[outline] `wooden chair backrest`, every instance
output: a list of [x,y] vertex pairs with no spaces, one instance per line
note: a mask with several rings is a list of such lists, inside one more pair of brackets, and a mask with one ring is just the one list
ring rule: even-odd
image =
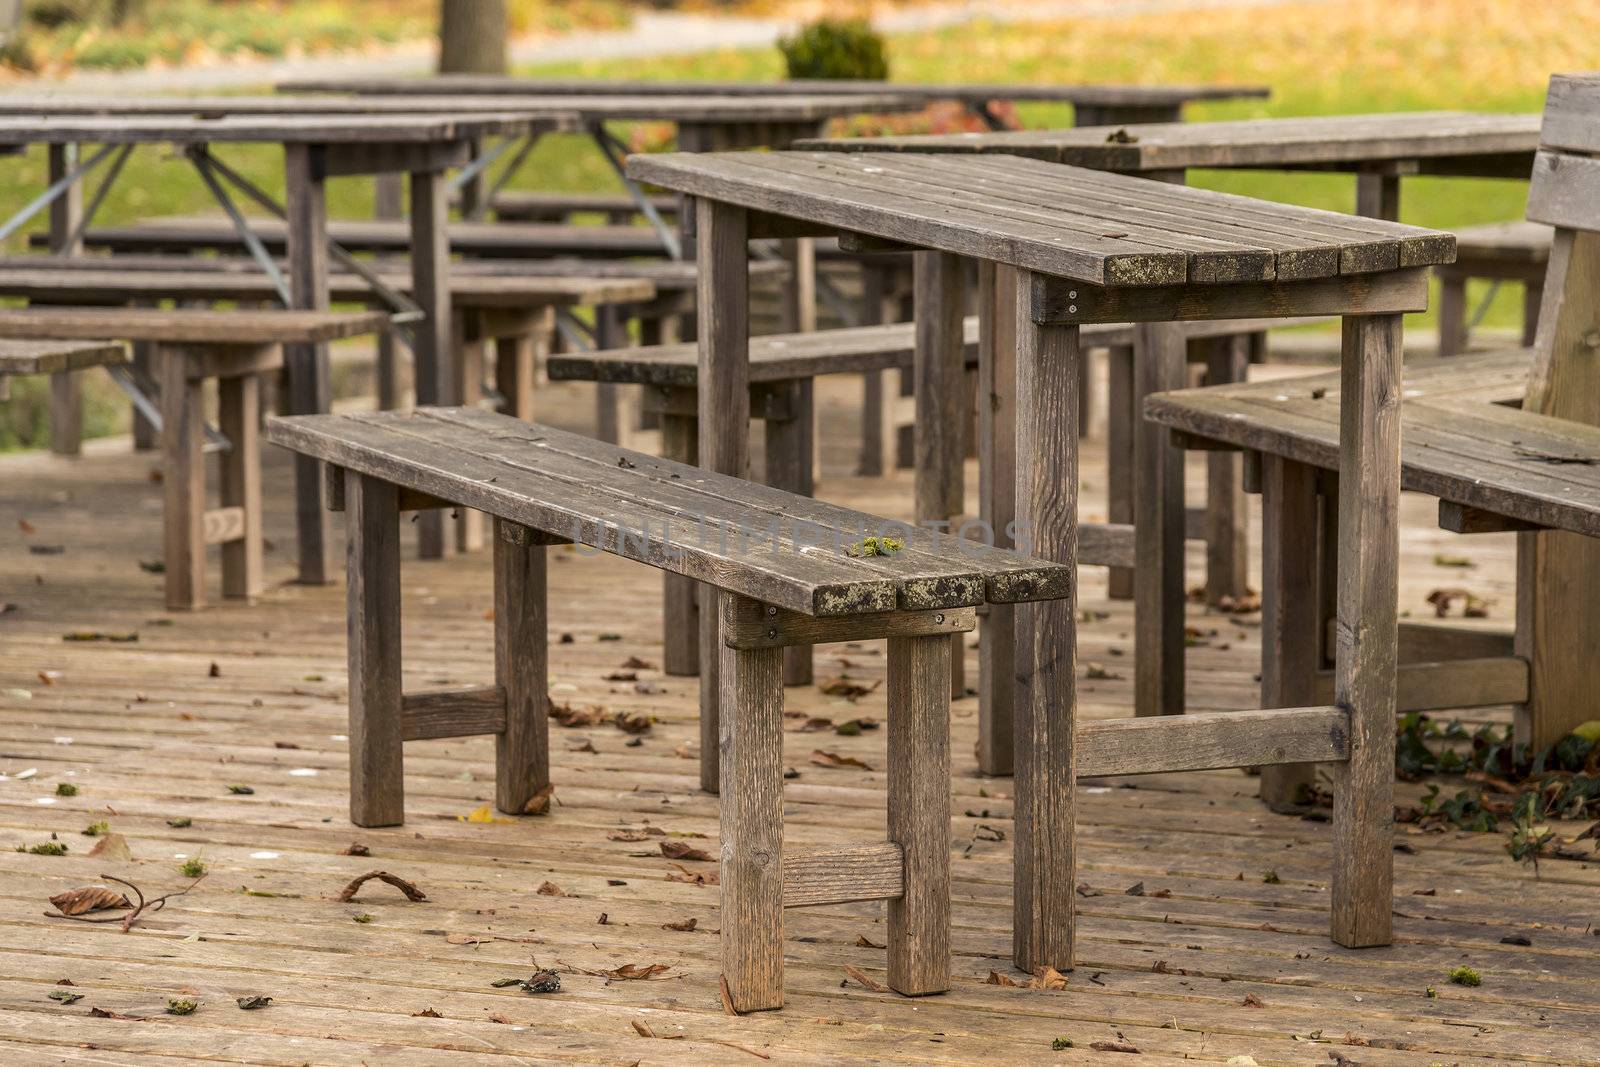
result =
[[1600,74],[1556,75],[1551,78],[1530,188],[1527,217],[1556,227],[1544,291],[1538,332],[1524,407],[1528,410],[1593,425],[1600,425]]

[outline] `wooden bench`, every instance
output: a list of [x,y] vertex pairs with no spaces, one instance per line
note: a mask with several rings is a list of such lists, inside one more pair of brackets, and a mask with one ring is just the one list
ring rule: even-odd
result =
[[[151,344],[159,378],[163,450],[165,592],[168,610],[189,610],[204,606],[205,547],[222,545],[223,596],[249,599],[262,588],[261,477],[259,450],[259,378],[280,368],[282,344],[317,344],[385,329],[387,314],[273,310],[231,311],[100,308],[29,308],[0,311],[0,338],[87,340],[107,337]],[[206,507],[202,387],[211,378],[217,379],[220,431],[226,442],[219,488],[220,508]]]
[[[447,227],[449,246],[453,253],[478,257],[529,258],[552,256],[578,256],[606,258],[665,255],[660,237],[650,227],[626,225],[561,225],[557,224],[455,221]],[[244,244],[228,218],[198,216],[156,219],[124,225],[91,227],[82,238],[86,248],[138,253],[191,251],[198,249],[238,253]],[[348,251],[402,255],[410,250],[412,241],[408,224],[400,220],[340,220],[328,222],[328,237]],[[274,255],[284,253],[286,226],[278,219],[250,218],[250,229]]]
[[[552,309],[585,306],[597,308],[647,303],[655,298],[654,283],[630,277],[539,276],[453,272],[450,280],[457,395],[465,403],[482,399],[487,346],[494,345],[493,382],[507,412],[531,419],[535,366],[548,349],[553,327]],[[120,265],[120,257],[26,256],[0,259],[0,294],[49,305],[153,304],[171,299],[181,305],[227,301],[274,303],[280,298],[274,282],[251,263],[252,270],[213,265],[218,261],[182,257],[140,258],[140,266]],[[393,409],[401,403],[397,345],[388,329],[378,335],[377,388],[380,409]],[[336,302],[364,303],[378,310],[388,306],[365,278],[342,272],[329,277],[329,297]],[[394,293],[411,293],[411,276],[386,264],[379,281]],[[82,402],[63,387],[54,401],[63,413]],[[149,361],[145,344],[133,353],[141,367]],[[463,540],[477,544],[470,524],[462,525]],[[144,444],[148,435],[136,433],[136,442]],[[63,440],[62,445],[76,451],[76,443]]]
[[86,340],[79,341],[9,338],[0,340],[0,402],[9,398],[11,376],[51,375],[51,447],[57,454],[76,455],[81,452],[82,422],[81,391],[77,377],[79,372],[98,366],[115,366],[127,362],[127,351],[121,342]]
[[[1073,571],[974,543],[926,549],[907,533],[903,548],[886,556],[851,556],[851,546],[900,524],[546,427],[472,409],[426,408],[411,412],[276,418],[269,423],[268,439],[342,469],[348,551],[351,819],[361,826],[399,825],[404,818],[403,742],[490,733],[497,737],[495,807],[512,816],[549,807],[545,545],[570,540],[704,583],[717,602],[724,642],[716,671],[702,681],[702,747],[719,754],[724,782],[720,834],[722,968],[733,1009],[744,1011],[782,1006],[783,907],[888,899],[889,986],[906,995],[940,992],[949,987],[950,812],[949,677],[953,643],[974,626],[977,605],[1071,597]],[[888,638],[888,842],[810,849],[783,847],[783,648],[794,645]],[[407,693],[402,690],[399,511],[454,504],[494,515],[495,681],[474,689]]]
[[[1600,301],[1593,286],[1600,268],[1600,76],[1553,76],[1529,196],[1529,219],[1555,227],[1536,342],[1531,351],[1454,357],[1440,364],[1408,368],[1401,407],[1402,485],[1438,497],[1440,526],[1460,533],[1519,530],[1515,632],[1512,649],[1465,668],[1459,657],[1482,657],[1483,637],[1427,642],[1431,656],[1451,662],[1407,665],[1400,676],[1401,707],[1515,705],[1515,736],[1539,750],[1595,716],[1588,665],[1600,658],[1600,614],[1593,591],[1600,585],[1600,348]],[[1182,442],[1217,442],[1256,453],[1263,500],[1263,702],[1271,705],[1318,686],[1327,622],[1326,590],[1345,579],[1325,546],[1319,559],[1305,546],[1329,542],[1317,510],[1318,483],[1327,486],[1343,391],[1325,376],[1321,381],[1272,383],[1152,397],[1147,417],[1180,432]],[[1310,767],[1264,774],[1262,793],[1271,804],[1291,804],[1312,780]]]
[[1467,350],[1471,334],[1466,295],[1468,281],[1475,278],[1514,282],[1523,285],[1522,346],[1533,344],[1553,235],[1551,226],[1524,220],[1489,224],[1457,230],[1457,262],[1435,268],[1440,284],[1439,305],[1439,356],[1454,355]]

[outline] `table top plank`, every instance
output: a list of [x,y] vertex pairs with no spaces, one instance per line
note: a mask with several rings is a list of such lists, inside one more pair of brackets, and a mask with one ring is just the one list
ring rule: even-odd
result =
[[1443,111],[1435,112],[1300,117],[1194,123],[1162,123],[1123,127],[1093,127],[802,141],[796,148],[817,150],[1016,155],[1096,169],[1129,172],[1199,168],[1296,167],[1342,169],[1385,161],[1502,156],[1533,152],[1539,143],[1539,115]]
[[83,369],[95,366],[121,364],[127,361],[126,349],[121,342],[97,340],[65,340],[15,337],[0,339],[0,376],[48,374]]
[[189,115],[57,115],[33,113],[0,116],[0,145],[87,143],[114,144],[168,143],[173,144],[246,143],[323,144],[416,144],[458,141],[485,136],[523,133],[556,128],[557,121],[524,113],[491,112],[478,114],[312,115],[228,115],[214,119]]
[[705,97],[771,96],[848,93],[887,94],[936,100],[983,102],[994,100],[1053,101],[1100,106],[1153,107],[1180,105],[1192,101],[1225,100],[1268,97],[1271,90],[1265,86],[1176,84],[1154,85],[1011,83],[890,82],[863,80],[829,80],[805,79],[772,82],[603,80],[471,75],[444,75],[419,78],[296,79],[277,84],[278,91],[292,93],[344,92],[371,96],[444,94],[467,95],[536,94],[572,96],[626,95],[631,96],[684,94]]
[[[1453,239],[1447,234],[1386,222],[1367,227],[1362,219],[1342,220],[1339,240],[1318,229],[1333,217],[1330,213],[1121,176],[1102,175],[1049,201],[1013,192],[1036,182],[1047,190],[1076,175],[1069,167],[1012,157],[997,174],[992,162],[911,154],[892,160],[878,153],[837,154],[791,151],[755,154],[728,153],[633,156],[628,162],[629,175],[667,188],[878,237],[1022,267],[1043,274],[1110,287],[1275,280],[1277,261],[1289,259],[1291,276],[1312,268],[1293,260],[1295,252],[1317,253],[1338,252],[1341,272],[1363,257],[1387,260],[1368,270],[1446,262],[1453,256]],[[1223,225],[1219,213],[1231,205],[1239,209],[1235,225]],[[1136,208],[1123,199],[1126,192],[1139,197]],[[1402,245],[1409,263],[1399,262]]]
[[187,118],[199,120],[372,116],[377,117],[515,115],[573,122],[605,120],[649,120],[705,123],[808,122],[846,114],[907,111],[922,106],[922,99],[904,94],[866,91],[825,91],[800,94],[705,96],[692,94],[518,95],[290,96],[97,96],[62,94],[0,95],[0,116]]

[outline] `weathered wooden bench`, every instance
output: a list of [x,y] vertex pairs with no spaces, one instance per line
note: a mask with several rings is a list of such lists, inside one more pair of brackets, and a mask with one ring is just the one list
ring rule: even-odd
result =
[[51,375],[51,449],[59,454],[76,455],[81,451],[82,423],[82,401],[77,375],[82,371],[99,366],[115,366],[127,362],[126,347],[120,342],[88,340],[74,341],[11,338],[0,340],[0,402],[9,398],[11,376]]
[[1440,285],[1439,308],[1439,356],[1455,355],[1467,349],[1470,337],[1470,314],[1467,305],[1467,283],[1474,277],[1523,285],[1521,345],[1532,345],[1537,328],[1542,292],[1553,236],[1552,227],[1524,220],[1489,224],[1457,230],[1457,262],[1435,268]]
[[[466,403],[481,399],[487,345],[494,345],[493,386],[505,400],[501,410],[531,418],[533,381],[537,359],[549,349],[554,308],[629,306],[654,300],[656,287],[649,281],[629,277],[539,276],[453,272],[450,281],[457,395]],[[141,256],[139,266],[120,264],[122,257],[33,256],[0,258],[0,294],[50,305],[153,304],[168,300],[184,305],[229,301],[273,303],[280,298],[275,283],[252,264],[250,271],[215,265],[214,260],[169,256],[157,261]],[[379,335],[376,388],[381,409],[393,409],[401,403],[397,346],[388,330]],[[329,277],[330,299],[385,309],[387,305],[367,280],[351,272]],[[378,278],[393,293],[411,293],[410,273],[386,269]],[[82,404],[73,390],[57,389],[55,404],[64,412]],[[144,344],[135,349],[135,361],[142,366],[149,361]],[[464,539],[476,543],[469,526],[462,526]],[[77,445],[63,439],[61,448]]]
[[[949,725],[952,636],[973,629],[979,604],[1070,598],[1073,571],[975,543],[926,548],[906,532],[903,547],[885,556],[849,554],[868,537],[900,530],[901,524],[497,414],[462,408],[423,408],[412,412],[278,418],[268,424],[268,439],[341,470],[348,538],[351,819],[360,826],[398,825],[404,818],[403,742],[490,733],[497,737],[496,807],[512,815],[542,810],[549,804],[545,545],[569,540],[703,582],[717,597],[724,644],[717,672],[702,682],[702,745],[720,754],[724,783],[721,808],[722,967],[733,1007],[740,1011],[782,1006],[783,907],[888,899],[889,986],[904,994],[937,993],[949,988]],[[888,638],[888,842],[804,850],[783,847],[783,647],[824,642]],[[401,685],[399,511],[461,504],[494,515],[495,683],[469,690],[405,693]]]
[[[210,545],[222,546],[223,596],[237,598],[254,597],[262,587],[261,474],[259,451],[259,377],[280,368],[282,344],[315,344],[378,331],[387,325],[387,314],[272,310],[231,311],[100,308],[29,308],[0,311],[0,338],[98,339],[107,337],[151,344],[161,387],[160,413],[163,450],[165,594],[168,610],[196,609],[204,604],[205,548]],[[221,463],[220,507],[206,507],[202,387],[211,378],[217,379],[220,430],[227,447]]]
[[[1432,661],[1401,666],[1399,707],[1424,708],[1513,704],[1517,739],[1542,748],[1593,717],[1592,685],[1584,666],[1600,658],[1600,620],[1594,592],[1600,580],[1600,318],[1594,282],[1600,270],[1600,75],[1552,77],[1529,197],[1529,219],[1555,227],[1536,342],[1531,351],[1464,356],[1407,368],[1400,406],[1402,485],[1439,498],[1439,525],[1459,533],[1519,530],[1515,637],[1511,649],[1478,635],[1413,634],[1413,641]],[[1152,396],[1146,415],[1179,432],[1181,441],[1242,448],[1256,455],[1263,501],[1263,702],[1271,706],[1321,686],[1330,589],[1350,580],[1327,547],[1327,503],[1319,520],[1318,485],[1328,490],[1345,387],[1326,377]],[[1273,804],[1291,804],[1312,779],[1311,767],[1266,771],[1262,795]],[[1332,620],[1341,635],[1355,624],[1346,617]]]

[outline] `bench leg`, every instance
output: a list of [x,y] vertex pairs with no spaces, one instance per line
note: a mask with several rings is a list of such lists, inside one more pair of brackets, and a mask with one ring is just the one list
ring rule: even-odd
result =
[[1350,759],[1334,766],[1334,860],[1331,899],[1333,941],[1347,947],[1387,945],[1392,939],[1394,745],[1395,739],[1400,468],[1400,382],[1402,319],[1397,314],[1343,319],[1340,455],[1338,621],[1334,700],[1350,713]]
[[383,329],[378,332],[376,340],[376,396],[379,410],[399,410],[404,400],[400,380],[400,369],[399,344],[392,329]]
[[[1137,566],[1135,574],[1135,713],[1142,716],[1180,714],[1184,711],[1184,614],[1185,592],[1184,546],[1186,533],[1183,452],[1170,444],[1165,426],[1139,419],[1135,429],[1135,529]],[[1140,412],[1146,395],[1184,387],[1186,374],[1186,342],[1178,327],[1168,324],[1141,324],[1137,330],[1134,409]]]
[[945,992],[950,986],[950,751],[949,742],[951,641],[944,636],[891,638],[888,643],[888,822],[890,839],[902,847],[905,867],[904,894],[888,903],[888,977],[891,988],[906,996]]
[[[813,464],[812,458],[815,449],[813,383],[810,379],[787,383],[790,418],[764,420],[767,484],[804,496],[814,495]],[[813,651],[811,645],[793,645],[784,649],[785,684],[790,686],[809,685],[813,679]]]
[[220,484],[221,505],[225,507],[237,506],[242,509],[244,522],[241,538],[222,544],[222,587],[224,597],[248,599],[259,594],[263,585],[263,557],[260,448],[259,375],[248,374],[220,379],[218,384],[220,430],[233,446],[222,458]]
[[[326,187],[319,158],[310,145],[285,145],[286,253],[293,308],[325,311],[328,306],[328,270]],[[331,580],[333,566],[331,517],[326,505],[324,465],[314,458],[296,452],[294,482],[299,581],[305,584],[325,584]],[[331,372],[327,345],[284,345],[284,370],[287,383],[287,406],[290,414],[319,414],[331,410]]]
[[[663,671],[673,676],[694,676],[700,673],[700,624],[697,597],[699,583],[681,575],[663,572]],[[695,418],[669,414],[661,414],[662,454],[665,458],[692,465],[698,464],[698,424]]]
[[553,310],[547,308],[536,328],[530,332],[495,339],[495,385],[504,399],[501,412],[526,421],[535,421],[535,394],[536,380],[543,356],[547,358],[554,319]]
[[[411,258],[413,298],[425,314],[413,329],[413,352],[416,402],[420,405],[451,405],[460,403],[452,344],[454,330],[449,287],[450,257],[446,227],[448,216],[447,177],[441,172],[413,172],[409,174]],[[450,510],[420,511],[416,523],[420,559],[444,558],[453,552],[456,537],[448,533]]]
[[[624,430],[619,385],[600,381],[596,386],[596,439],[613,444],[621,443]],[[619,309],[614,304],[595,308],[596,326],[596,347],[601,350],[623,347],[626,343],[626,333]]]
[[[721,773],[727,784],[720,804],[721,934],[722,971],[734,1009],[741,1012],[783,1007],[783,889],[782,885],[783,705],[782,655],[778,649],[736,650],[720,646],[722,705],[720,728]],[[724,610],[732,611],[735,594],[718,592]]]
[[[1015,722],[1014,958],[1020,968],[1030,971],[1047,966],[1062,970],[1072,967],[1074,947],[1075,803],[1074,735],[1075,731],[1076,589],[1062,599],[1016,605],[1017,672]],[[1062,564],[1075,574],[1078,470],[1077,410],[1079,333],[1077,326],[1043,327],[1032,322],[1032,279],[1019,271],[1014,312],[1016,337],[1016,511],[1019,528],[1028,530],[1034,557]]]
[[50,397],[51,421],[50,436],[52,452],[57,455],[76,456],[81,454],[83,429],[83,403],[81,374],[77,370],[53,373],[50,377]]
[[[133,446],[136,451],[151,451],[159,446],[158,434],[155,427],[138,409],[134,407],[132,417]],[[149,342],[133,342],[130,347],[133,366],[148,375],[152,381],[156,379],[156,362],[157,358],[154,345]],[[152,401],[159,401],[159,397],[152,397]]]
[[1437,272],[1440,289],[1438,308],[1438,356],[1443,357],[1453,356],[1466,351],[1468,347],[1467,298],[1467,278],[1454,270]]
[[[1260,707],[1265,708],[1311,707],[1316,703],[1315,683],[1320,664],[1317,545],[1320,527],[1316,469],[1270,454],[1261,455],[1262,553],[1262,647]],[[1307,802],[1307,790],[1316,783],[1316,764],[1281,764],[1261,768],[1260,797],[1272,810],[1290,810]]]
[[[1214,608],[1221,606],[1224,598],[1238,599],[1248,594],[1248,508],[1242,485],[1240,454],[1234,451],[1218,450],[1206,453],[1207,470],[1206,593],[1207,603]],[[1251,339],[1247,334],[1211,340],[1206,355],[1206,384],[1214,386],[1246,380]]]
[[348,541],[347,576],[350,792],[350,818],[355,825],[371,827],[403,824],[404,799],[402,731],[401,620],[398,497],[396,486],[352,471],[346,471],[345,520]]
[[[862,476],[877,477],[884,474],[895,448],[894,399],[886,371],[863,372],[861,441],[857,472]],[[885,269],[869,262],[861,265],[863,289],[862,304],[862,325],[878,325],[895,320],[891,293],[892,281]]]
[[[980,507],[985,529],[997,547],[1013,547],[1009,529],[1015,516],[1015,395],[1016,379],[1014,329],[1016,272],[1012,267],[980,262],[979,279],[980,351],[979,367]],[[994,603],[980,619],[979,662],[979,719],[978,768],[985,775],[1012,774],[1015,679],[1015,613],[1012,605]]]
[[499,810],[511,814],[524,814],[530,801],[549,785],[547,694],[548,690],[546,548],[530,537],[527,528],[495,518],[494,545],[495,637],[496,682],[506,691],[506,724],[496,743],[496,802]]
[[168,346],[160,351],[164,466],[164,540],[166,607],[173,611],[197,609],[204,604],[205,553],[203,522],[205,506],[205,471],[203,451],[202,381],[189,375],[189,359],[184,349]]
[[[1130,525],[1135,521],[1133,472],[1134,434],[1139,422],[1134,408],[1134,350],[1132,346],[1117,346],[1107,350],[1108,380],[1107,452],[1107,522]],[[1132,568],[1115,567],[1108,570],[1108,595],[1111,599],[1130,600],[1134,594],[1134,572]]]

